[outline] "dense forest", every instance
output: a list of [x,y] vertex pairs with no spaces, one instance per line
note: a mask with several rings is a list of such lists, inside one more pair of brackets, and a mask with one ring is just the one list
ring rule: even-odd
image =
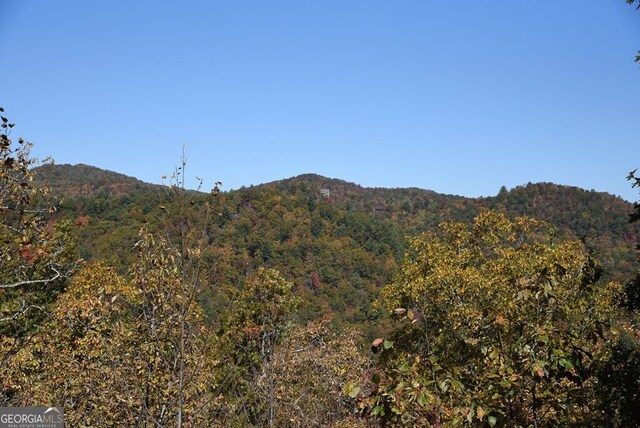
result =
[[[1,232],[0,337],[1,379],[0,406],[62,405],[68,426],[296,426],[638,426],[640,403],[637,255],[637,206],[609,194],[548,183],[527,184],[510,190],[503,187],[494,197],[468,198],[419,189],[365,188],[355,184],[311,174],[227,192],[218,184],[193,190],[185,188],[185,157],[162,186],[85,165],[37,165],[27,141],[9,138],[14,125],[3,117],[0,145]],[[632,186],[640,183],[631,173]]]
[[[624,280],[634,274],[636,263],[635,247],[639,229],[628,221],[633,205],[609,194],[546,183],[525,185],[508,191],[504,188],[494,197],[474,199],[442,194],[420,189],[370,189],[344,181],[308,174],[276,182],[218,194],[213,202],[216,213],[210,224],[208,249],[213,260],[209,280],[213,284],[240,287],[247,275],[260,267],[274,268],[294,284],[302,302],[296,317],[303,321],[311,321],[328,315],[338,327],[353,326],[359,328],[372,340],[384,323],[379,322],[386,316],[372,305],[381,288],[393,280],[407,247],[407,238],[436,229],[444,221],[472,222],[482,209],[496,210],[512,217],[527,215],[545,221],[553,226],[559,239],[581,239],[603,267],[605,279]],[[139,182],[133,178],[87,166],[47,165],[34,170],[36,183],[47,184],[52,194],[59,196],[60,207],[55,216],[72,221],[80,255],[85,260],[104,259],[124,274],[136,257],[135,244],[141,226],[157,228],[164,222],[164,210],[171,205],[171,197],[163,187]],[[216,312],[226,300],[210,295],[204,302],[209,313]],[[207,195],[194,193],[194,201],[204,200]]]

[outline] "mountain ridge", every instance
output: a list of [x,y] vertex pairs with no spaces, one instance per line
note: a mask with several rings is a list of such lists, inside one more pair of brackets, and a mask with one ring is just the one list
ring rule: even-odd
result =
[[120,173],[85,164],[52,164],[40,165],[32,170],[36,184],[45,185],[55,194],[64,194],[64,196],[90,196],[100,193],[119,195],[132,191],[149,190],[160,186],[144,182],[136,178]]
[[[527,184],[508,190],[503,187],[496,196],[476,198],[443,194],[420,188],[372,188],[315,174],[304,174],[288,178],[220,193],[213,202],[218,213],[207,227],[210,243],[206,251],[213,264],[209,283],[225,287],[241,287],[247,275],[262,266],[276,269],[296,285],[297,292],[304,302],[299,316],[306,321],[329,315],[339,324],[360,326],[370,336],[369,321],[382,316],[371,304],[379,290],[394,279],[410,238],[425,232],[438,232],[438,226],[445,221],[472,222],[482,209],[499,210],[511,217],[526,215],[548,222],[558,230],[557,239],[581,239],[603,265],[607,279],[625,279],[638,269],[635,250],[640,232],[640,226],[627,222],[634,205],[612,194],[550,183]],[[176,210],[166,187],[142,182],[135,178],[89,166],[54,166],[35,170],[36,180],[41,183],[49,182],[52,192],[60,197],[61,205],[55,216],[72,220],[81,256],[87,260],[104,259],[124,273],[136,257],[135,246],[140,228],[161,231],[168,211]],[[210,313],[215,313],[223,303],[213,295],[204,298]],[[208,193],[198,193],[197,198],[207,198]]]
[[[504,185],[495,195],[479,196],[468,196],[450,193],[443,193],[430,189],[416,186],[400,187],[366,186],[343,179],[324,176],[316,173],[304,173],[293,176],[257,184],[244,185],[237,189],[221,190],[226,193],[267,186],[272,186],[290,182],[304,182],[328,185],[348,186],[353,189],[380,191],[419,191],[442,196],[478,200],[497,198],[504,189],[509,192],[523,188],[534,187],[542,187],[550,185],[572,190],[581,191],[593,194],[601,194],[616,198],[630,204],[634,204],[620,196],[604,191],[583,188],[579,186],[562,184],[551,182],[531,182],[520,184],[508,189]],[[65,189],[61,182],[62,175],[81,178],[80,184],[86,185],[91,180],[100,179],[94,185],[93,193],[103,190],[106,183],[115,183],[119,181],[130,185],[138,190],[145,187],[157,189],[163,187],[163,184],[151,183],[119,172],[82,163],[74,164],[57,164],[53,163],[39,166],[32,169],[37,183],[46,184],[54,193]]]

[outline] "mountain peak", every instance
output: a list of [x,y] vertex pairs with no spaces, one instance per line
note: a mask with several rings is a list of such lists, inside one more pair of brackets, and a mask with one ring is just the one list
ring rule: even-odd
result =
[[91,196],[102,193],[116,196],[120,196],[136,190],[141,191],[155,189],[157,185],[145,183],[135,178],[119,173],[84,164],[46,164],[33,169],[35,184],[47,185],[53,193],[70,197]]

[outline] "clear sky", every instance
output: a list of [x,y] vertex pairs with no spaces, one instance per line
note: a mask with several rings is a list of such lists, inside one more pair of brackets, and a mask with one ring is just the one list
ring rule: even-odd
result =
[[37,157],[53,156],[57,163],[86,163],[157,183],[177,163],[182,145],[187,144],[188,171],[203,178],[208,188],[219,179],[226,190],[311,172],[376,187],[418,187],[467,196],[495,196],[501,187],[544,181],[610,192],[634,201],[639,198],[624,177],[639,165],[640,66],[632,61],[640,45],[640,13],[623,0],[527,0],[458,2],[441,0],[203,1],[172,1],[0,0],[0,104],[16,126],[14,134],[34,142]]

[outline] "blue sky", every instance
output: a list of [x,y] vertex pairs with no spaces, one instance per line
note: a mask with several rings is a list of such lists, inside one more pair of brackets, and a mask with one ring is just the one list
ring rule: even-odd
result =
[[187,144],[188,171],[203,178],[208,188],[219,179],[226,190],[312,172],[369,186],[429,188],[438,192],[474,196],[494,196],[503,184],[508,188],[529,182],[553,182],[613,193],[633,201],[639,198],[624,177],[640,164],[637,154],[640,66],[632,61],[640,45],[640,13],[622,0],[566,0],[463,2],[421,0],[225,1],[20,1],[0,0],[0,49],[3,54],[0,103],[16,126],[15,133],[33,142],[36,156],[53,156],[57,163],[86,163],[157,183],[177,163],[183,144]]

